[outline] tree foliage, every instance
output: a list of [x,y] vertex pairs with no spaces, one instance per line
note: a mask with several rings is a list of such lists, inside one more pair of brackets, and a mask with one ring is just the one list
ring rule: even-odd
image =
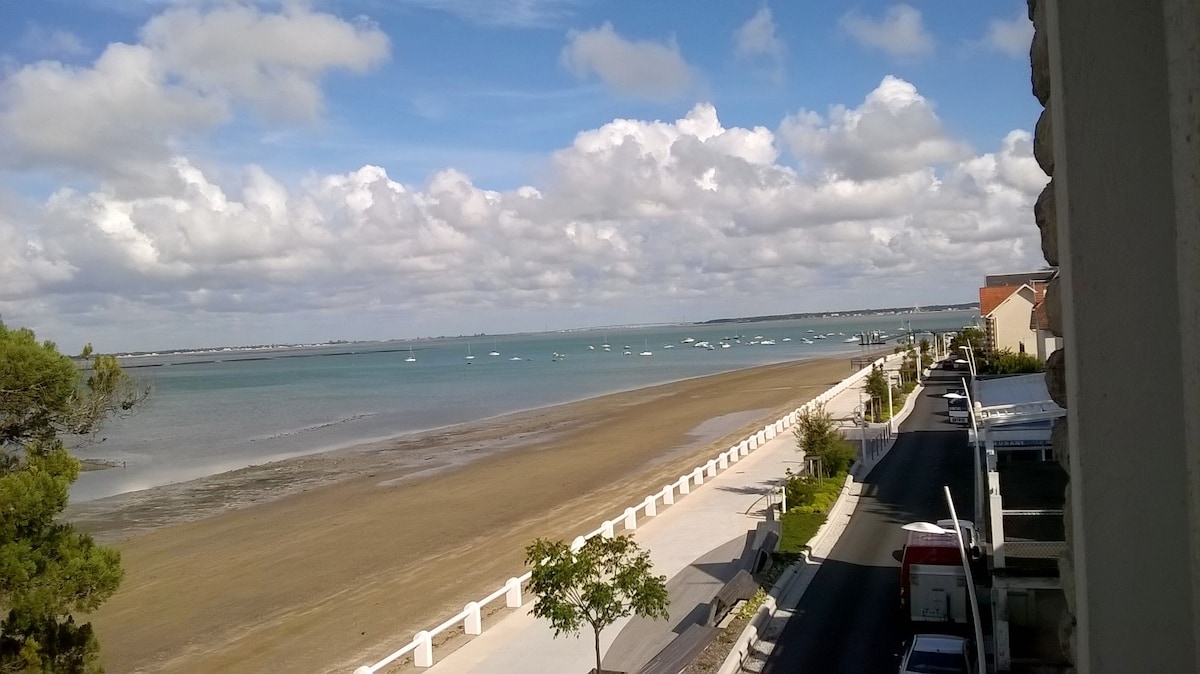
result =
[[850,443],[846,441],[822,403],[813,407],[802,410],[798,417],[793,434],[796,439],[797,448],[804,452],[805,456],[819,460],[822,474],[831,475],[838,475],[849,470],[856,456],[856,451]]
[[961,354],[960,347],[969,345],[977,358],[984,353],[984,343],[986,335],[983,331],[977,328],[964,328],[953,337],[950,344],[950,348],[952,355],[956,354],[960,357],[966,358],[966,354]]
[[0,672],[99,672],[98,644],[89,624],[77,624],[71,614],[96,610],[118,587],[123,575],[117,550],[95,544],[90,536],[56,520],[67,504],[70,485],[77,479],[81,466],[64,445],[59,436],[91,434],[106,416],[129,411],[149,393],[135,387],[112,356],[94,356],[86,379],[71,359],[59,353],[53,342],[38,342],[29,329],[9,329],[0,321],[0,514],[0,666]]
[[526,563],[533,567],[529,587],[537,598],[531,611],[534,616],[549,620],[556,636],[563,634],[578,634],[585,623],[592,628],[595,641],[596,672],[601,672],[600,632],[617,620],[634,614],[649,618],[664,619],[668,617],[668,595],[665,576],[654,576],[648,552],[641,550],[630,536],[603,537],[594,535],[579,550],[573,551],[567,543],[539,538],[526,548]]
[[871,402],[871,408],[877,422],[881,420],[877,407],[876,401],[882,402],[888,400],[889,396],[889,383],[887,375],[882,366],[873,365],[871,372],[864,380],[863,390],[867,395]]
[[1045,367],[1044,363],[1034,355],[1026,353],[1018,353],[1006,348],[991,354],[987,360],[986,371],[993,374],[1018,374],[1044,372]]

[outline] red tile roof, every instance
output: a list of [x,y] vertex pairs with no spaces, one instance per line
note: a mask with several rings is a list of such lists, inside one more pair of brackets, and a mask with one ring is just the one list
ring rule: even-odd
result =
[[1045,304],[1045,292],[1046,284],[1042,283],[1037,283],[1032,286],[1035,291],[1035,303],[1031,313],[1030,328],[1034,330],[1049,330],[1050,326]]
[[979,288],[980,306],[980,315],[985,317],[992,313],[995,309],[1022,286],[1020,285],[1012,285],[1010,286],[1003,286],[985,287]]

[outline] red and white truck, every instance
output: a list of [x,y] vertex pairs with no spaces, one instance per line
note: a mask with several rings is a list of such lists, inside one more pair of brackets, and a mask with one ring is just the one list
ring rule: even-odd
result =
[[[956,537],[949,533],[927,533],[910,531],[902,552],[900,593],[902,605],[912,623],[943,623],[947,628],[970,624],[971,617],[966,576]],[[974,528],[970,523],[959,521],[970,557],[978,557]],[[952,520],[942,520],[937,525],[947,528],[954,526]]]

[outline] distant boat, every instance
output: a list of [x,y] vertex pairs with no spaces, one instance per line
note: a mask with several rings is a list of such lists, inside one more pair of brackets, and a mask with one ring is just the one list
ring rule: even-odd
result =
[[653,352],[648,349],[648,338],[645,343],[645,350],[640,353],[639,356],[652,356]]
[[667,344],[662,347],[664,349],[671,349],[675,348],[675,346],[671,344]]
[[813,333],[816,331],[813,329],[809,329],[805,332],[809,333]]
[[494,345],[493,350],[487,355],[492,356],[499,356],[501,355],[496,345],[496,343],[494,340]]
[[776,341],[772,339],[762,340],[761,345],[775,345]]
[[468,354],[463,358],[466,360],[472,360],[476,357],[471,353],[471,346],[469,342],[468,345]]
[[509,359],[511,361],[521,361],[524,359],[518,356],[514,356]]
[[814,341],[807,338],[803,338],[801,343],[811,345],[815,343]]
[[860,341],[860,336],[853,336],[844,340],[843,339],[844,343],[855,343]]
[[688,337],[680,341],[683,344],[691,344],[696,342],[695,338],[689,337]]
[[604,342],[601,346],[603,350],[607,351],[611,350],[611,346],[608,342],[607,335],[607,333],[605,333]]
[[409,355],[405,358],[405,362],[416,362],[417,360],[413,352],[411,344],[409,346]]
[[782,338],[781,342],[789,342],[793,340],[789,337]]
[[719,346],[724,349],[727,348],[731,348],[731,343],[722,341]]

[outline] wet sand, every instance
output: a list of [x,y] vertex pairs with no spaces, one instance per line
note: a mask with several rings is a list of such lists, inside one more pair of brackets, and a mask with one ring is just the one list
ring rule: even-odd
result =
[[790,411],[850,374],[849,357],[773,365],[689,380],[537,410],[357,448],[262,465],[200,480],[71,506],[68,517],[121,550],[127,578],[119,592],[92,617],[102,646],[102,660],[109,672],[350,672],[360,664],[371,664],[407,642],[416,631],[433,626],[523,571],[523,547],[538,536],[569,538],[582,534],[768,422]]

